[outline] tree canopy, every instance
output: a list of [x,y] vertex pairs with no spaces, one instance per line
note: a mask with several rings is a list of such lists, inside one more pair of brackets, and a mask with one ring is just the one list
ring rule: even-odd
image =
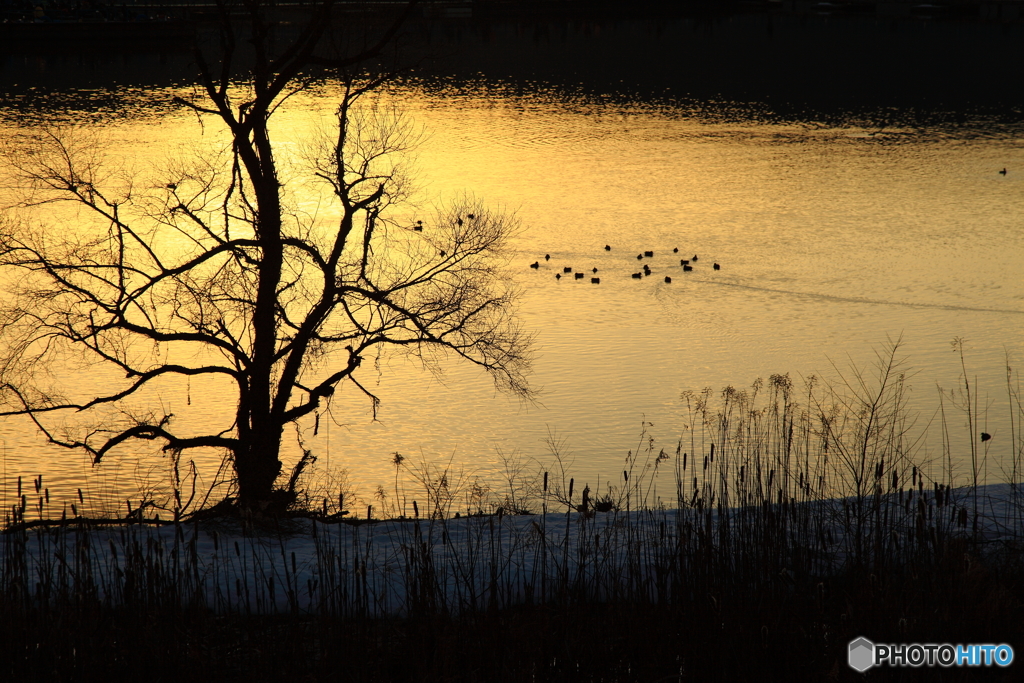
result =
[[[176,455],[194,448],[220,448],[234,467],[237,503],[246,510],[278,511],[290,504],[303,459],[289,478],[282,477],[281,449],[284,427],[323,408],[343,382],[361,389],[375,409],[378,400],[360,379],[360,366],[370,350],[388,347],[429,360],[452,354],[484,368],[502,390],[527,398],[530,340],[515,317],[516,290],[504,269],[506,244],[518,227],[515,218],[463,196],[414,221],[404,209],[409,183],[401,160],[411,143],[409,129],[394,109],[365,100],[390,77],[373,62],[395,43],[404,14],[349,55],[324,50],[337,24],[328,1],[319,4],[291,41],[272,40],[275,25],[259,2],[245,2],[246,22],[236,22],[222,5],[221,48],[216,58],[197,49],[199,95],[175,102],[227,130],[231,144],[224,154],[206,154],[188,164],[168,165],[164,179],[148,184],[107,173],[93,141],[74,130],[40,130],[31,149],[8,155],[34,219],[9,210],[0,222],[0,268],[9,294],[0,308],[0,415],[26,415],[51,443],[87,452],[97,464],[113,449],[152,440]],[[303,164],[280,164],[269,121],[290,96],[307,85],[312,68],[326,70],[341,88],[332,130],[306,146]],[[198,376],[220,377],[235,406],[233,421],[208,434],[186,434],[166,409],[131,407],[130,400],[152,383]],[[73,398],[48,369],[74,354],[119,372],[117,387],[96,386],[87,400]],[[317,183],[332,203],[313,218],[296,209],[296,193]],[[72,202],[93,220],[81,223],[47,216],[46,209],[61,201]],[[96,415],[89,428],[62,430],[60,416],[72,413]],[[253,53],[242,70],[236,46],[245,41]]]

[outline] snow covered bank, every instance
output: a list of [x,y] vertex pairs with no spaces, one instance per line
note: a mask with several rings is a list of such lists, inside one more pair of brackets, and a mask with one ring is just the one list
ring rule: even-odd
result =
[[1024,490],[1019,485],[1001,484],[977,488],[916,490],[869,497],[724,508],[697,506],[680,509],[467,517],[429,520],[387,520],[354,524],[298,519],[246,532],[237,521],[85,528],[72,526],[14,531],[0,537],[2,584],[34,599],[57,600],[63,596],[89,594],[113,605],[142,601],[200,602],[217,611],[317,613],[374,615],[456,611],[560,599],[569,595],[597,600],[623,599],[673,602],[692,589],[694,578],[709,572],[733,572],[737,581],[779,583],[835,573],[850,563],[893,564],[926,554],[938,555],[959,539],[975,541],[973,552],[1021,551],[1024,546]]

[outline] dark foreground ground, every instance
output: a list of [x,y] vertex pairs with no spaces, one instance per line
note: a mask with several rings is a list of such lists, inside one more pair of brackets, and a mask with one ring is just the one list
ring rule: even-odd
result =
[[140,589],[121,607],[102,606],[87,595],[69,596],[51,607],[20,599],[12,589],[3,598],[0,626],[0,679],[11,681],[309,681],[475,681],[491,683],[527,681],[633,681],[651,683],[677,681],[1022,681],[1022,660],[1008,667],[873,669],[864,676],[847,667],[848,642],[862,635],[877,643],[1008,643],[1024,659],[1024,574],[1019,551],[1002,560],[983,562],[966,546],[950,546],[943,556],[926,565],[876,571],[866,567],[829,580],[789,574],[743,586],[742,570],[731,576],[690,576],[672,604],[643,604],[637,601],[597,601],[572,593],[555,602],[457,615],[434,613],[426,603],[415,615],[390,619],[321,615],[246,616],[214,614],[203,609],[163,605],[160,595]]

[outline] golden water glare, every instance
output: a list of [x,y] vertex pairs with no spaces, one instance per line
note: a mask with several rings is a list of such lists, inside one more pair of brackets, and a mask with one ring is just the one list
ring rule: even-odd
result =
[[[671,109],[490,92],[459,94],[408,87],[388,92],[380,103],[398,102],[424,138],[410,161],[417,187],[414,203],[400,220],[426,219],[442,199],[467,190],[494,207],[515,212],[523,225],[508,266],[522,289],[522,323],[537,335],[534,383],[541,391],[539,403],[527,406],[496,393],[484,373],[460,363],[445,364],[442,381],[412,360],[392,354],[374,360],[363,377],[384,400],[377,423],[361,393],[343,388],[314,436],[312,418],[287,435],[293,458],[300,442],[318,455],[322,473],[344,470],[362,498],[394,479],[391,453],[465,468],[489,481],[501,477],[503,453],[552,466],[546,436],[563,437],[577,481],[607,482],[636,443],[644,420],[662,448],[673,451],[682,429],[680,391],[748,385],[773,373],[835,376],[833,365],[868,367],[887,338],[903,337],[914,379],[912,397],[927,422],[935,405],[936,384],[952,389],[961,371],[948,343],[954,336],[967,339],[968,363],[991,406],[987,431],[998,434],[1005,413],[1005,365],[1024,358],[1024,191],[1024,149],[1018,131],[997,131],[988,137],[959,137],[951,132],[697,118]],[[41,474],[58,500],[81,488],[119,501],[164,480],[168,461],[136,445],[94,470],[83,455],[46,447],[22,419],[2,422],[4,503],[11,504],[14,478]],[[211,120],[199,127],[195,115],[183,113],[102,123],[98,133],[137,183],[158,183],[165,158],[199,149],[222,149],[227,140]],[[230,425],[230,403],[215,380],[192,379],[190,386],[165,384],[138,397],[137,402],[159,401],[197,433]],[[275,119],[276,150],[285,168],[296,168],[315,127],[330,121],[335,93],[330,85],[294,97]],[[326,197],[300,181],[285,182],[300,214],[329,225],[331,212]],[[218,458],[206,453],[200,466],[205,485],[212,483]],[[645,250],[654,275],[633,280]],[[565,266],[588,274],[583,280],[554,278]],[[683,274],[679,259],[700,255],[693,272]],[[70,214],[51,214],[42,219],[74,226]],[[1019,174],[998,175],[1002,167],[1023,169]],[[595,267],[601,284],[589,283]]]

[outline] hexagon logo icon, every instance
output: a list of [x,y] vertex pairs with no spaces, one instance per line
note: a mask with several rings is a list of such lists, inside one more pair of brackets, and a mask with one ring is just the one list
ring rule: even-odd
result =
[[851,668],[862,673],[874,665],[874,644],[865,638],[861,637],[849,642],[848,651],[848,663]]

